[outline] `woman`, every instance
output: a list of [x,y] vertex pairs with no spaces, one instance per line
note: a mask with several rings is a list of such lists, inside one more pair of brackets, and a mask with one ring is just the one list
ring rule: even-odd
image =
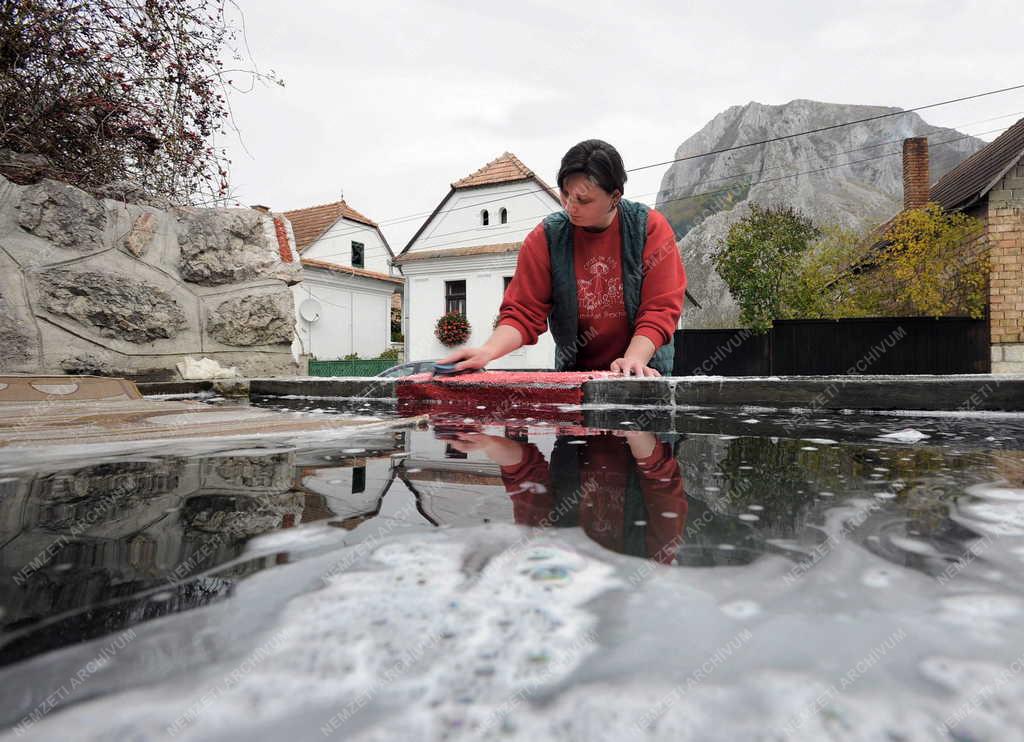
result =
[[614,552],[646,557],[665,564],[672,564],[685,535],[688,500],[673,444],[660,441],[653,433],[637,431],[606,431],[581,435],[557,435],[549,463],[535,444],[482,433],[459,433],[452,447],[466,453],[479,450],[500,466],[501,479],[512,501],[515,523],[535,527],[581,527],[588,537]]
[[524,345],[534,344],[549,324],[556,344],[555,365],[556,370],[609,370],[626,375],[651,376],[671,375],[674,352],[672,339],[682,310],[686,278],[671,226],[659,212],[622,198],[627,175],[620,155],[609,143],[592,139],[573,146],[562,159],[557,181],[564,210],[548,216],[523,240],[514,277],[505,294],[496,328],[483,346],[458,349],[439,361],[446,364],[455,363],[455,371],[478,369]]

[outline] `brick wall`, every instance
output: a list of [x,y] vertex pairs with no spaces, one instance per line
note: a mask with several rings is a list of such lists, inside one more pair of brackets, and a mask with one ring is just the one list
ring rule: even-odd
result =
[[926,137],[903,139],[903,177],[904,209],[915,209],[924,207],[928,201],[929,193],[929,164],[928,141]]
[[1024,158],[1017,163],[988,195],[987,241],[990,251],[991,269],[989,287],[991,339],[993,346],[993,372],[1024,371]]

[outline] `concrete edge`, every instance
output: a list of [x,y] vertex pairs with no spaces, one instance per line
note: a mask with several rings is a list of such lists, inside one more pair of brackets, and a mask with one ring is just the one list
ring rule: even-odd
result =
[[[997,411],[1024,411],[1024,375],[979,375],[954,376],[902,376],[678,377],[595,379],[583,383],[583,404],[624,405],[663,408],[691,406],[708,407],[768,407],[780,409],[832,410]],[[376,399],[395,398],[397,390],[396,380],[373,377],[299,377],[249,380],[250,396],[338,397]]]

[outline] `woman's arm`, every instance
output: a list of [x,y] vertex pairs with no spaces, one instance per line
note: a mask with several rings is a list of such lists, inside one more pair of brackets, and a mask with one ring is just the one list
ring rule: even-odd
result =
[[519,331],[510,325],[498,325],[484,344],[478,347],[459,348],[442,359],[438,363],[450,364],[458,361],[455,366],[455,371],[469,370],[483,368],[486,364],[511,352],[521,347],[523,341]]
[[455,367],[457,371],[482,368],[488,363],[509,353],[524,345],[533,345],[546,329],[548,315],[551,308],[551,288],[550,261],[546,236],[542,225],[538,225],[526,238],[520,251],[514,276],[504,296],[500,311],[499,324],[486,342],[479,347],[461,348],[451,353],[439,362],[446,363],[458,362]]
[[648,376],[660,376],[659,372],[647,365],[656,351],[656,347],[649,337],[637,333],[632,339],[629,346],[622,357],[613,361],[610,367],[611,371],[621,373],[625,375]]
[[671,226],[660,212],[652,210],[648,218],[647,240],[643,252],[643,280],[640,303],[635,320],[634,335],[624,355],[612,363],[611,370],[630,375],[660,376],[657,371],[646,366],[657,349],[669,342],[676,328],[682,309],[687,279]]

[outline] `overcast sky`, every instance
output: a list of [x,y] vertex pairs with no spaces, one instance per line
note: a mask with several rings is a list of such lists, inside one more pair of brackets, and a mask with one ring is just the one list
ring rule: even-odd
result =
[[[240,0],[249,47],[259,68],[277,71],[286,87],[260,85],[231,99],[242,143],[233,134],[228,141],[235,197],[244,205],[259,203],[283,211],[337,200],[342,190],[349,204],[379,222],[397,253],[454,182],[508,149],[552,184],[563,151],[579,140],[597,137],[616,145],[629,168],[670,159],[678,146],[724,108],[752,101],[778,105],[799,97],[838,103],[911,107],[1024,83],[1024,29],[1018,0],[983,2],[900,1],[831,3],[813,2],[672,2],[450,2],[426,0],[356,2]],[[1024,89],[922,112],[927,122],[975,133],[1008,125],[1024,114]],[[626,196],[650,200],[666,168],[660,167],[631,175]],[[972,124],[1015,112],[1019,116]]]

